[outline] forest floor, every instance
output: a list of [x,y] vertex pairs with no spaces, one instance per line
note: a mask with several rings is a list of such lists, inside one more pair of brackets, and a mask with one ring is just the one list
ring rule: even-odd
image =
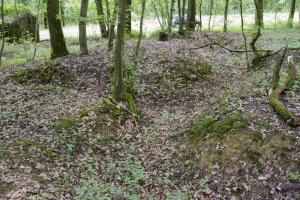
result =
[[[300,128],[291,128],[268,106],[268,93],[271,83],[274,56],[269,57],[265,63],[250,71],[246,69],[245,55],[241,53],[233,53],[218,46],[201,47],[213,41],[220,43],[231,50],[241,50],[243,42],[241,35],[236,33],[194,33],[187,39],[174,39],[164,43],[153,39],[146,39],[142,42],[140,63],[135,71],[132,65],[135,40],[129,40],[126,46],[126,54],[127,72],[130,76],[136,95],[136,101],[140,114],[140,118],[122,117],[122,111],[113,117],[101,102],[110,96],[111,86],[110,78],[112,71],[104,39],[100,41],[100,47],[90,51],[90,56],[81,56],[75,53],[52,62],[38,62],[8,67],[0,71],[0,199],[248,199],[286,199],[299,198],[297,192],[282,192],[281,188],[283,184],[300,181]],[[300,119],[300,68],[298,67],[298,79],[289,91],[282,98],[287,105]],[[276,50],[287,43],[283,38],[269,34],[260,40],[260,48]],[[288,49],[288,55],[293,55],[296,63],[300,63],[300,54],[298,50]],[[297,37],[289,37],[296,41],[287,41],[293,45],[300,41]],[[121,111],[125,104],[116,105]],[[287,73],[283,69],[282,76]]]

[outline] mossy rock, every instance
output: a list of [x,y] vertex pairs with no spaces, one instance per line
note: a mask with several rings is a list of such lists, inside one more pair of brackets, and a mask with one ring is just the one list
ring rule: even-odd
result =
[[68,73],[65,69],[61,67],[57,64],[52,63],[48,63],[43,66],[39,67],[28,68],[17,72],[11,76],[10,75],[10,79],[17,83],[22,84],[28,84],[32,83],[41,84],[48,84],[54,82],[58,82],[63,84],[67,84],[72,81],[71,73]]

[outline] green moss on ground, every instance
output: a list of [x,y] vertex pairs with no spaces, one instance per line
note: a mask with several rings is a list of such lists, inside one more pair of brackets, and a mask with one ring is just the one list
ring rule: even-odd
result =
[[56,79],[59,79],[56,81],[59,81],[63,83],[68,83],[71,79],[71,78],[70,74],[68,74],[62,69],[60,69],[58,65],[53,63],[46,63],[46,64],[40,67],[34,67],[21,70],[10,76],[10,79],[17,83],[22,84],[36,83],[39,84],[48,84],[52,82]]
[[207,138],[208,137],[215,137],[220,138],[224,137],[224,135],[230,132],[237,131],[246,128],[247,122],[247,121],[244,117],[239,114],[232,114],[222,120],[217,120],[215,117],[211,116],[207,116],[201,119],[189,130],[189,134],[192,138],[203,139]]

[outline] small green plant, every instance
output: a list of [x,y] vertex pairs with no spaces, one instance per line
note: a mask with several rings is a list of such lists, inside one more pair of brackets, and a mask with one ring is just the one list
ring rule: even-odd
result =
[[300,180],[300,174],[296,172],[297,173],[289,173],[288,176],[291,181],[295,182],[299,182]]

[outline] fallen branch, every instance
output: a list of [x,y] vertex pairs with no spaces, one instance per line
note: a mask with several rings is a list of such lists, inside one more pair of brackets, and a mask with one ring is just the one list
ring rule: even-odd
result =
[[281,187],[280,191],[282,192],[286,192],[291,191],[300,190],[300,184],[298,184],[288,183],[290,184],[286,184]]
[[283,50],[281,50],[281,52],[274,69],[273,76],[272,84],[272,88],[270,92],[269,103],[272,108],[277,112],[279,116],[289,123],[291,126],[296,127],[300,125],[299,121],[298,120],[294,115],[293,113],[288,110],[288,109],[280,99],[280,95],[290,87],[293,83],[296,78],[297,70],[295,64],[294,64],[292,56],[288,57],[288,75],[286,78],[285,82],[281,85],[279,85],[280,75],[279,75],[284,58],[285,58],[287,47]]

